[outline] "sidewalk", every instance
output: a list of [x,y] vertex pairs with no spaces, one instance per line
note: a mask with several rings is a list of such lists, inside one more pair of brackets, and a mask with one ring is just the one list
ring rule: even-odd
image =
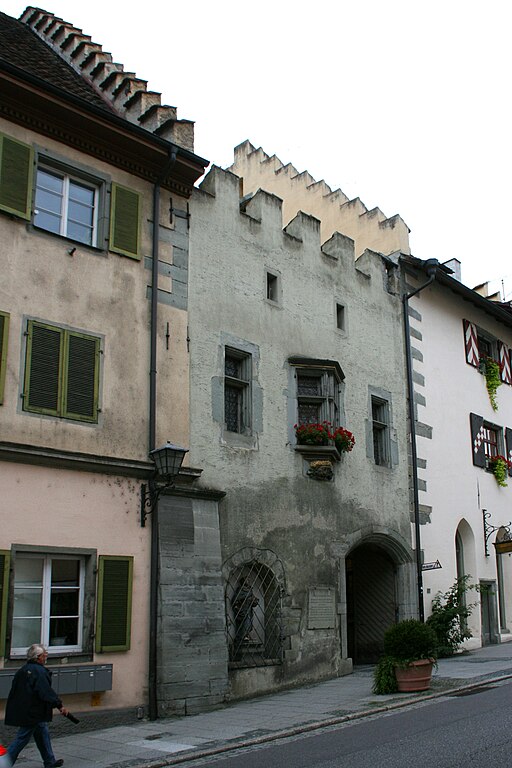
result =
[[[66,768],[97,768],[171,765],[226,751],[238,747],[261,743],[286,735],[292,735],[406,705],[419,700],[443,695],[449,691],[471,687],[486,682],[512,677],[512,642],[478,649],[450,659],[440,660],[434,674],[431,690],[425,693],[378,696],[372,694],[373,666],[357,667],[353,674],[313,685],[232,704],[213,712],[181,718],[170,718],[153,722],[141,721],[129,726],[119,726],[106,729],[53,737],[54,750],[57,758],[64,758]],[[17,763],[21,768],[41,768],[40,756],[32,744],[23,751]]]

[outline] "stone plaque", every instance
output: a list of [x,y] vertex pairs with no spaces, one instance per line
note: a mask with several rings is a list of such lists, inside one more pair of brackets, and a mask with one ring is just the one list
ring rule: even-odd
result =
[[327,629],[335,627],[335,589],[326,587],[313,587],[309,589],[308,604],[308,629]]

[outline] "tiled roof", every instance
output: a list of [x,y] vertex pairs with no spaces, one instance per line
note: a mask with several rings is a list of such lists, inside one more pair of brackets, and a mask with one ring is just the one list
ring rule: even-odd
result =
[[107,102],[76,72],[60,57],[50,48],[25,24],[5,14],[0,12],[0,69],[4,62],[46,82],[68,94],[81,99],[112,114],[113,110]]

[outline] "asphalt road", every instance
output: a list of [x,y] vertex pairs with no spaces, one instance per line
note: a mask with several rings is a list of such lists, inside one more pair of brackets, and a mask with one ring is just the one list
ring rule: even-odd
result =
[[438,699],[395,712],[361,720],[312,734],[292,738],[267,746],[241,750],[226,757],[210,758],[206,761],[187,762],[187,766],[211,765],[215,768],[362,768],[486,768],[489,764],[494,768],[510,768],[512,757],[512,682],[508,682],[481,688],[470,693]]

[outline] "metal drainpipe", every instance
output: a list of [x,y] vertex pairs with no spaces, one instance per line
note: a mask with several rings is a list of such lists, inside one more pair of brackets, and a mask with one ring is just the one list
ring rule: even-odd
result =
[[[158,296],[159,224],[160,202],[160,189],[163,181],[176,162],[177,152],[177,147],[172,146],[166,163],[154,185],[153,194],[153,231],[152,254],[152,276],[150,337],[150,391],[149,414],[149,451],[153,450],[156,446],[156,379]],[[149,659],[148,682],[149,716],[150,720],[156,720],[158,716],[157,693],[157,633],[158,611],[159,561],[158,511],[158,503],[156,503],[152,514],[151,529],[150,574],[150,610],[149,633]],[[149,490],[151,494],[154,490],[155,484],[152,478],[149,482]]]
[[418,462],[417,455],[415,418],[413,372],[412,367],[412,357],[410,337],[409,310],[409,299],[416,295],[435,280],[435,276],[439,263],[437,259],[429,259],[423,264],[429,278],[427,282],[408,294],[403,295],[404,324],[405,340],[409,415],[411,436],[411,448],[414,516],[418,599],[419,618],[422,623],[425,619],[423,595],[423,587],[421,553],[420,521],[419,514]]

